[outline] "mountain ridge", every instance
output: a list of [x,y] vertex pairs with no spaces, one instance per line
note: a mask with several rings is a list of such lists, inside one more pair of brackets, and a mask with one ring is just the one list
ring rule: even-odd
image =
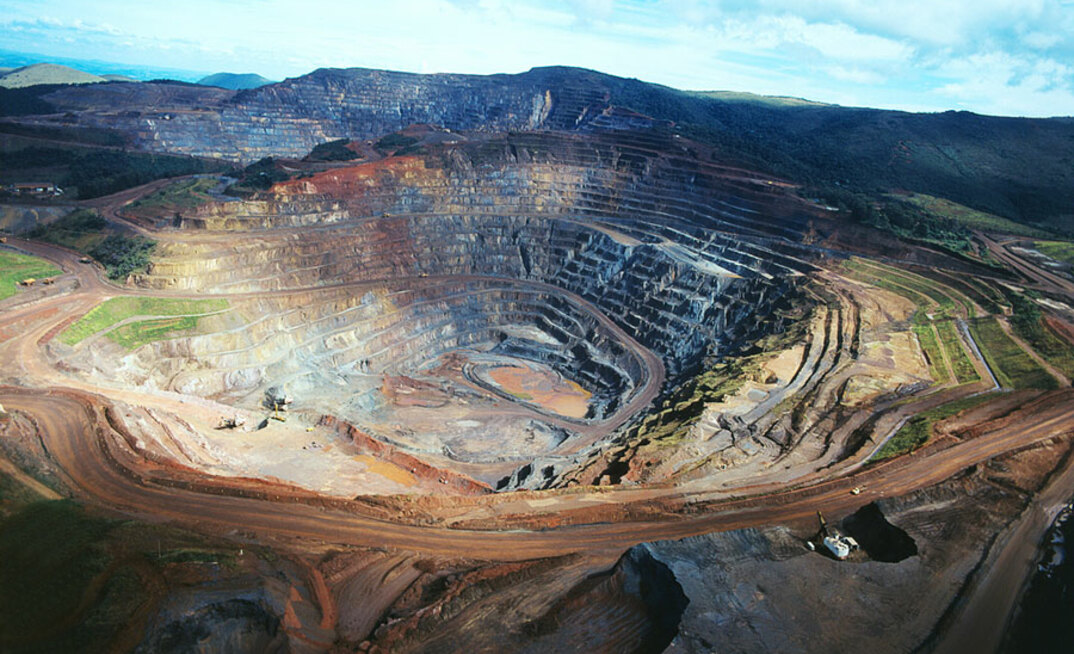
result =
[[99,76],[59,64],[45,63],[38,63],[13,69],[0,75],[0,86],[7,88],[19,88],[44,84],[90,84],[108,81],[105,77]]
[[266,85],[275,83],[274,81],[255,73],[245,73],[241,74],[225,72],[219,72],[204,77],[197,81],[198,85],[213,86],[233,90],[241,90],[257,88]]
[[362,68],[324,68],[270,85],[231,93],[214,87],[183,87],[166,83],[60,88],[39,96],[55,112],[75,113],[88,126],[118,128],[147,150],[196,155],[248,163],[267,156],[302,157],[319,144],[337,139],[372,140],[415,124],[432,124],[453,130],[488,132],[547,130],[583,132],[611,129],[667,129],[717,148],[726,159],[809,186],[874,194],[906,190],[940,197],[1028,224],[1049,223],[1074,233],[1074,122],[1069,118],[1017,118],[984,116],[968,112],[914,113],[681,90],[584,69],[550,65],[515,74],[480,75],[411,73]]

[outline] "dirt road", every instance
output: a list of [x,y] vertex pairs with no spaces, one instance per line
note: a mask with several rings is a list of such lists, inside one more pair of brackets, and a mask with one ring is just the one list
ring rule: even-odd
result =
[[[44,386],[76,387],[47,391],[9,388],[0,392],[0,403],[35,417],[51,454],[89,499],[125,512],[230,528],[236,526],[235,516],[242,516],[242,528],[257,532],[371,546],[391,546],[426,552],[464,551],[489,559],[523,559],[578,551],[621,550],[636,543],[809,518],[818,508],[837,516],[882,496],[895,496],[941,482],[961,470],[1005,452],[1074,429],[1074,396],[1051,395],[1015,424],[989,431],[945,450],[896,461],[849,476],[776,493],[766,488],[763,496],[727,501],[728,492],[698,491],[688,495],[675,488],[636,490],[622,487],[602,494],[607,501],[628,505],[660,498],[701,509],[698,515],[672,517],[667,520],[579,526],[536,532],[465,531],[394,523],[361,514],[357,503],[347,511],[319,508],[287,494],[289,489],[264,483],[262,491],[288,499],[277,501],[237,496],[232,486],[207,477],[196,492],[164,483],[143,481],[139,470],[126,467],[108,456],[108,444],[118,442],[96,407],[107,403],[106,398],[91,394],[101,389],[60,374],[45,358],[40,344],[70,315],[85,311],[108,296],[131,292],[103,281],[96,267],[79,263],[77,254],[54,246],[14,241],[17,246],[54,261],[79,278],[77,291],[0,312],[0,327],[14,323],[20,327],[17,335],[0,344],[0,358],[17,367],[24,377]],[[603,432],[652,400],[664,379],[660,360],[581,298],[571,297],[635,350],[654,373],[635,394],[625,411],[601,427]],[[220,414],[220,407],[206,400],[110,388],[106,394],[140,406],[152,406],[189,415],[202,410],[210,421]],[[579,506],[575,497],[552,495],[539,511],[546,515]],[[857,484],[869,489],[858,497],[847,491]],[[414,284],[439,283],[435,279],[415,278]],[[353,283],[356,289],[383,281]],[[271,291],[273,295],[303,291]]]
[[[900,495],[941,482],[961,470],[1025,445],[1074,431],[1074,416],[1068,408],[1074,400],[1072,391],[1057,392],[1038,402],[1014,423],[1004,419],[1003,425],[951,447],[874,468],[853,477],[760,497],[705,503],[700,514],[659,521],[598,524],[537,531],[468,531],[394,523],[360,514],[361,505],[354,504],[354,510],[324,509],[290,494],[285,487],[262,484],[265,494],[279,493],[272,499],[245,497],[218,478],[206,477],[197,492],[143,479],[139,470],[125,466],[110,454],[119,444],[94,404],[106,400],[71,391],[0,388],[0,404],[31,416],[38,422],[48,453],[90,501],[127,513],[225,529],[237,528],[263,534],[376,547],[395,547],[413,551],[447,554],[459,552],[489,560],[520,560],[577,552],[619,551],[638,543],[810,518],[819,509],[833,515],[845,514],[879,497]],[[631,502],[630,490],[610,491],[609,500]],[[865,485],[868,491],[855,497],[847,491],[854,485]],[[571,497],[551,498],[566,505]],[[666,495],[678,495],[674,489],[665,489]]]
[[[206,297],[195,293],[179,294],[121,288],[104,280],[98,267],[80,263],[78,254],[61,248],[11,239],[13,245],[54,261],[77,279],[72,290],[22,303],[17,297],[0,305],[0,357],[5,377],[19,386],[0,387],[0,404],[33,418],[50,457],[84,498],[97,505],[138,517],[170,521],[223,533],[239,531],[306,542],[397,548],[414,552],[469,557],[493,561],[517,561],[577,552],[612,561],[626,548],[639,543],[750,527],[810,522],[818,509],[837,518],[879,498],[898,496],[937,484],[970,467],[1042,440],[1074,434],[1074,390],[1068,388],[1040,396],[1011,413],[974,428],[966,438],[931,445],[913,455],[858,470],[840,470],[834,479],[799,479],[796,486],[725,490],[655,486],[642,489],[619,487],[601,492],[601,502],[624,510],[601,513],[600,522],[534,530],[504,530],[495,517],[483,522],[490,530],[452,529],[441,524],[423,525],[402,515],[390,520],[364,502],[348,502],[272,482],[214,477],[145,459],[111,428],[103,412],[112,400],[179,413],[192,420],[214,420],[223,413],[221,405],[172,393],[150,393],[127,388],[103,389],[60,373],[48,360],[42,345],[70,320],[110,296],[128,294]],[[572,449],[608,433],[656,397],[665,379],[662,362],[584,299],[545,284],[476,276],[460,280],[515,285],[559,294],[591,314],[637,355],[648,373],[624,408],[606,422],[585,426],[586,434]],[[323,287],[226,295],[235,298],[251,298],[392,285],[442,285],[444,278],[413,278],[357,282]],[[535,509],[517,501],[518,510],[542,519],[583,508],[578,495],[549,493]],[[1008,610],[1010,604],[984,602],[978,614],[994,617]],[[658,503],[668,511],[659,519],[642,509]],[[125,195],[102,202],[106,210],[138,195]],[[504,499],[500,496],[473,500],[492,503]],[[849,493],[856,485],[867,489],[859,495]],[[991,583],[1010,586],[1007,577]]]

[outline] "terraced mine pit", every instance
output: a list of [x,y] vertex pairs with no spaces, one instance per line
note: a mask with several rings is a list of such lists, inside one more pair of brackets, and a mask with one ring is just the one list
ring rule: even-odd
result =
[[[642,144],[602,138],[582,142],[562,136],[522,134],[499,138],[482,137],[458,144],[430,144],[426,154],[342,167],[276,186],[256,199],[205,203],[170,229],[153,233],[159,244],[150,270],[133,280],[141,288],[227,298],[229,310],[200,319],[197,328],[178,338],[166,338],[129,351],[106,342],[104,334],[71,348],[58,341],[49,346],[65,366],[119,386],[139,386],[203,397],[256,413],[270,387],[283,387],[296,399],[292,410],[335,416],[386,442],[490,484],[541,457],[567,461],[629,421],[668,384],[756,337],[784,326],[771,312],[810,264],[786,242],[766,235],[791,233],[800,226],[790,200],[740,171],[663,154],[671,143]],[[697,225],[698,214],[710,221],[704,230]]]
[[[49,89],[36,99],[57,113],[20,117],[3,129],[32,142],[40,135],[100,139],[109,158],[126,149],[206,156],[182,169],[214,172],[159,180],[79,203],[77,212],[8,209],[11,294],[0,301],[0,512],[27,511],[0,531],[0,582],[29,588],[37,549],[82,546],[93,566],[62,571],[62,624],[103,624],[98,650],[187,648],[319,652],[542,651],[742,651],[927,650],[962,628],[961,614],[985,626],[969,636],[992,643],[1034,527],[1065,502],[1074,473],[1071,455],[1074,314],[1068,281],[1012,240],[943,223],[943,239],[966,236],[955,253],[936,240],[902,241],[854,212],[898,220],[893,188],[858,205],[840,181],[826,190],[750,169],[767,151],[748,139],[813,138],[777,130],[779,121],[866,120],[822,104],[766,116],[749,135],[734,132],[752,110],[586,71],[540,69],[518,76],[417,76],[379,71],[324,71],[243,93],[156,82]],[[63,652],[81,631],[48,641],[49,615],[12,640],[0,627],[0,650],[37,640]],[[82,498],[90,511],[59,501],[36,508],[23,498]],[[930,117],[915,139],[947,121],[984,119],[962,116]],[[769,169],[814,170],[792,157]]]

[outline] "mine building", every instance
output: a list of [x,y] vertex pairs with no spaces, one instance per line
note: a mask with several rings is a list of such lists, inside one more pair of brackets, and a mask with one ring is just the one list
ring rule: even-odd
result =
[[17,195],[42,197],[49,196],[57,196],[62,195],[63,190],[52,182],[17,182],[8,187],[10,192]]

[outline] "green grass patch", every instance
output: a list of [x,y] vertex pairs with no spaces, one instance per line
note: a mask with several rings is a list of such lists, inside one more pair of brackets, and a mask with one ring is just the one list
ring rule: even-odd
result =
[[1046,323],[1042,323],[1042,333],[1039,346],[1036,342],[1030,342],[1042,357],[1068,377],[1074,379],[1074,346],[1056,332]]
[[970,330],[988,364],[1002,386],[1017,389],[1039,389],[1050,390],[1058,387],[1058,381],[1041,367],[1005,333],[994,317],[973,320],[970,324]]
[[134,322],[123,325],[107,333],[106,337],[127,349],[131,350],[148,343],[166,339],[185,332],[191,332],[196,329],[199,318],[195,316],[181,316],[177,317]]
[[930,375],[938,383],[945,383],[949,381],[950,377],[944,361],[941,348],[933,330],[931,322],[923,317],[923,311],[919,309],[915,315],[915,319],[912,329],[925,353]]
[[180,180],[168,185],[125,207],[122,212],[140,218],[153,219],[168,218],[198,206],[212,200],[208,192],[219,184],[216,178],[196,178]]
[[[215,299],[193,300],[174,298],[128,297],[113,298],[97,306],[59,335],[60,342],[70,345],[74,345],[86,338],[122,321],[137,316],[163,316],[186,317],[196,316],[227,309],[229,305],[226,299]],[[175,325],[170,329],[159,324],[161,320],[149,320],[122,326],[131,327],[130,331],[119,337],[133,343],[152,335],[157,336],[157,340],[167,334],[175,331]]]
[[1074,243],[1063,241],[1036,241],[1033,246],[1040,252],[1054,260],[1074,265]]
[[60,269],[43,259],[4,250],[0,250],[0,300],[16,294],[18,282],[29,278],[40,279],[54,276],[63,273]]
[[[938,280],[859,259],[853,259],[844,263],[844,268],[851,277],[896,293],[915,303],[919,309],[913,315],[911,329],[916,336],[926,356],[930,374],[938,383],[946,383],[954,372],[956,383],[965,383],[979,380],[979,376],[960,340],[951,319],[961,311],[971,318],[976,315],[973,303],[966,293]],[[980,300],[985,300],[984,291],[977,288],[967,286]],[[944,352],[950,364],[950,372],[945,362]],[[994,302],[988,302],[989,306],[999,308]]]
[[956,381],[960,384],[978,381],[980,377],[966,353],[961,341],[958,337],[953,320],[935,322],[936,328],[955,375]]
[[986,307],[986,309],[993,313],[1001,313],[1004,307],[1009,307],[1009,303],[1005,295],[992,284],[976,278],[967,276],[963,278],[966,284],[978,290],[991,301],[995,311]]
[[[966,301],[967,310],[972,308],[970,301],[974,302],[988,314],[1002,313],[999,294],[994,291],[989,292],[980,286],[973,284],[969,278],[955,276],[955,274],[942,271],[930,271],[923,274],[928,276],[938,283],[959,292]],[[975,317],[968,313],[966,317]]]
[[949,200],[924,194],[912,193],[906,196],[898,196],[902,199],[929,212],[934,215],[949,219],[972,229],[1005,233],[1036,238],[1050,236],[1049,232],[1022,224],[1010,220],[987,212],[979,211]]
[[912,418],[869,459],[874,462],[901,455],[916,449],[927,442],[932,436],[934,424],[947,418],[954,416],[960,412],[988,402],[993,398],[993,394],[982,394],[953,401],[921,413]]

